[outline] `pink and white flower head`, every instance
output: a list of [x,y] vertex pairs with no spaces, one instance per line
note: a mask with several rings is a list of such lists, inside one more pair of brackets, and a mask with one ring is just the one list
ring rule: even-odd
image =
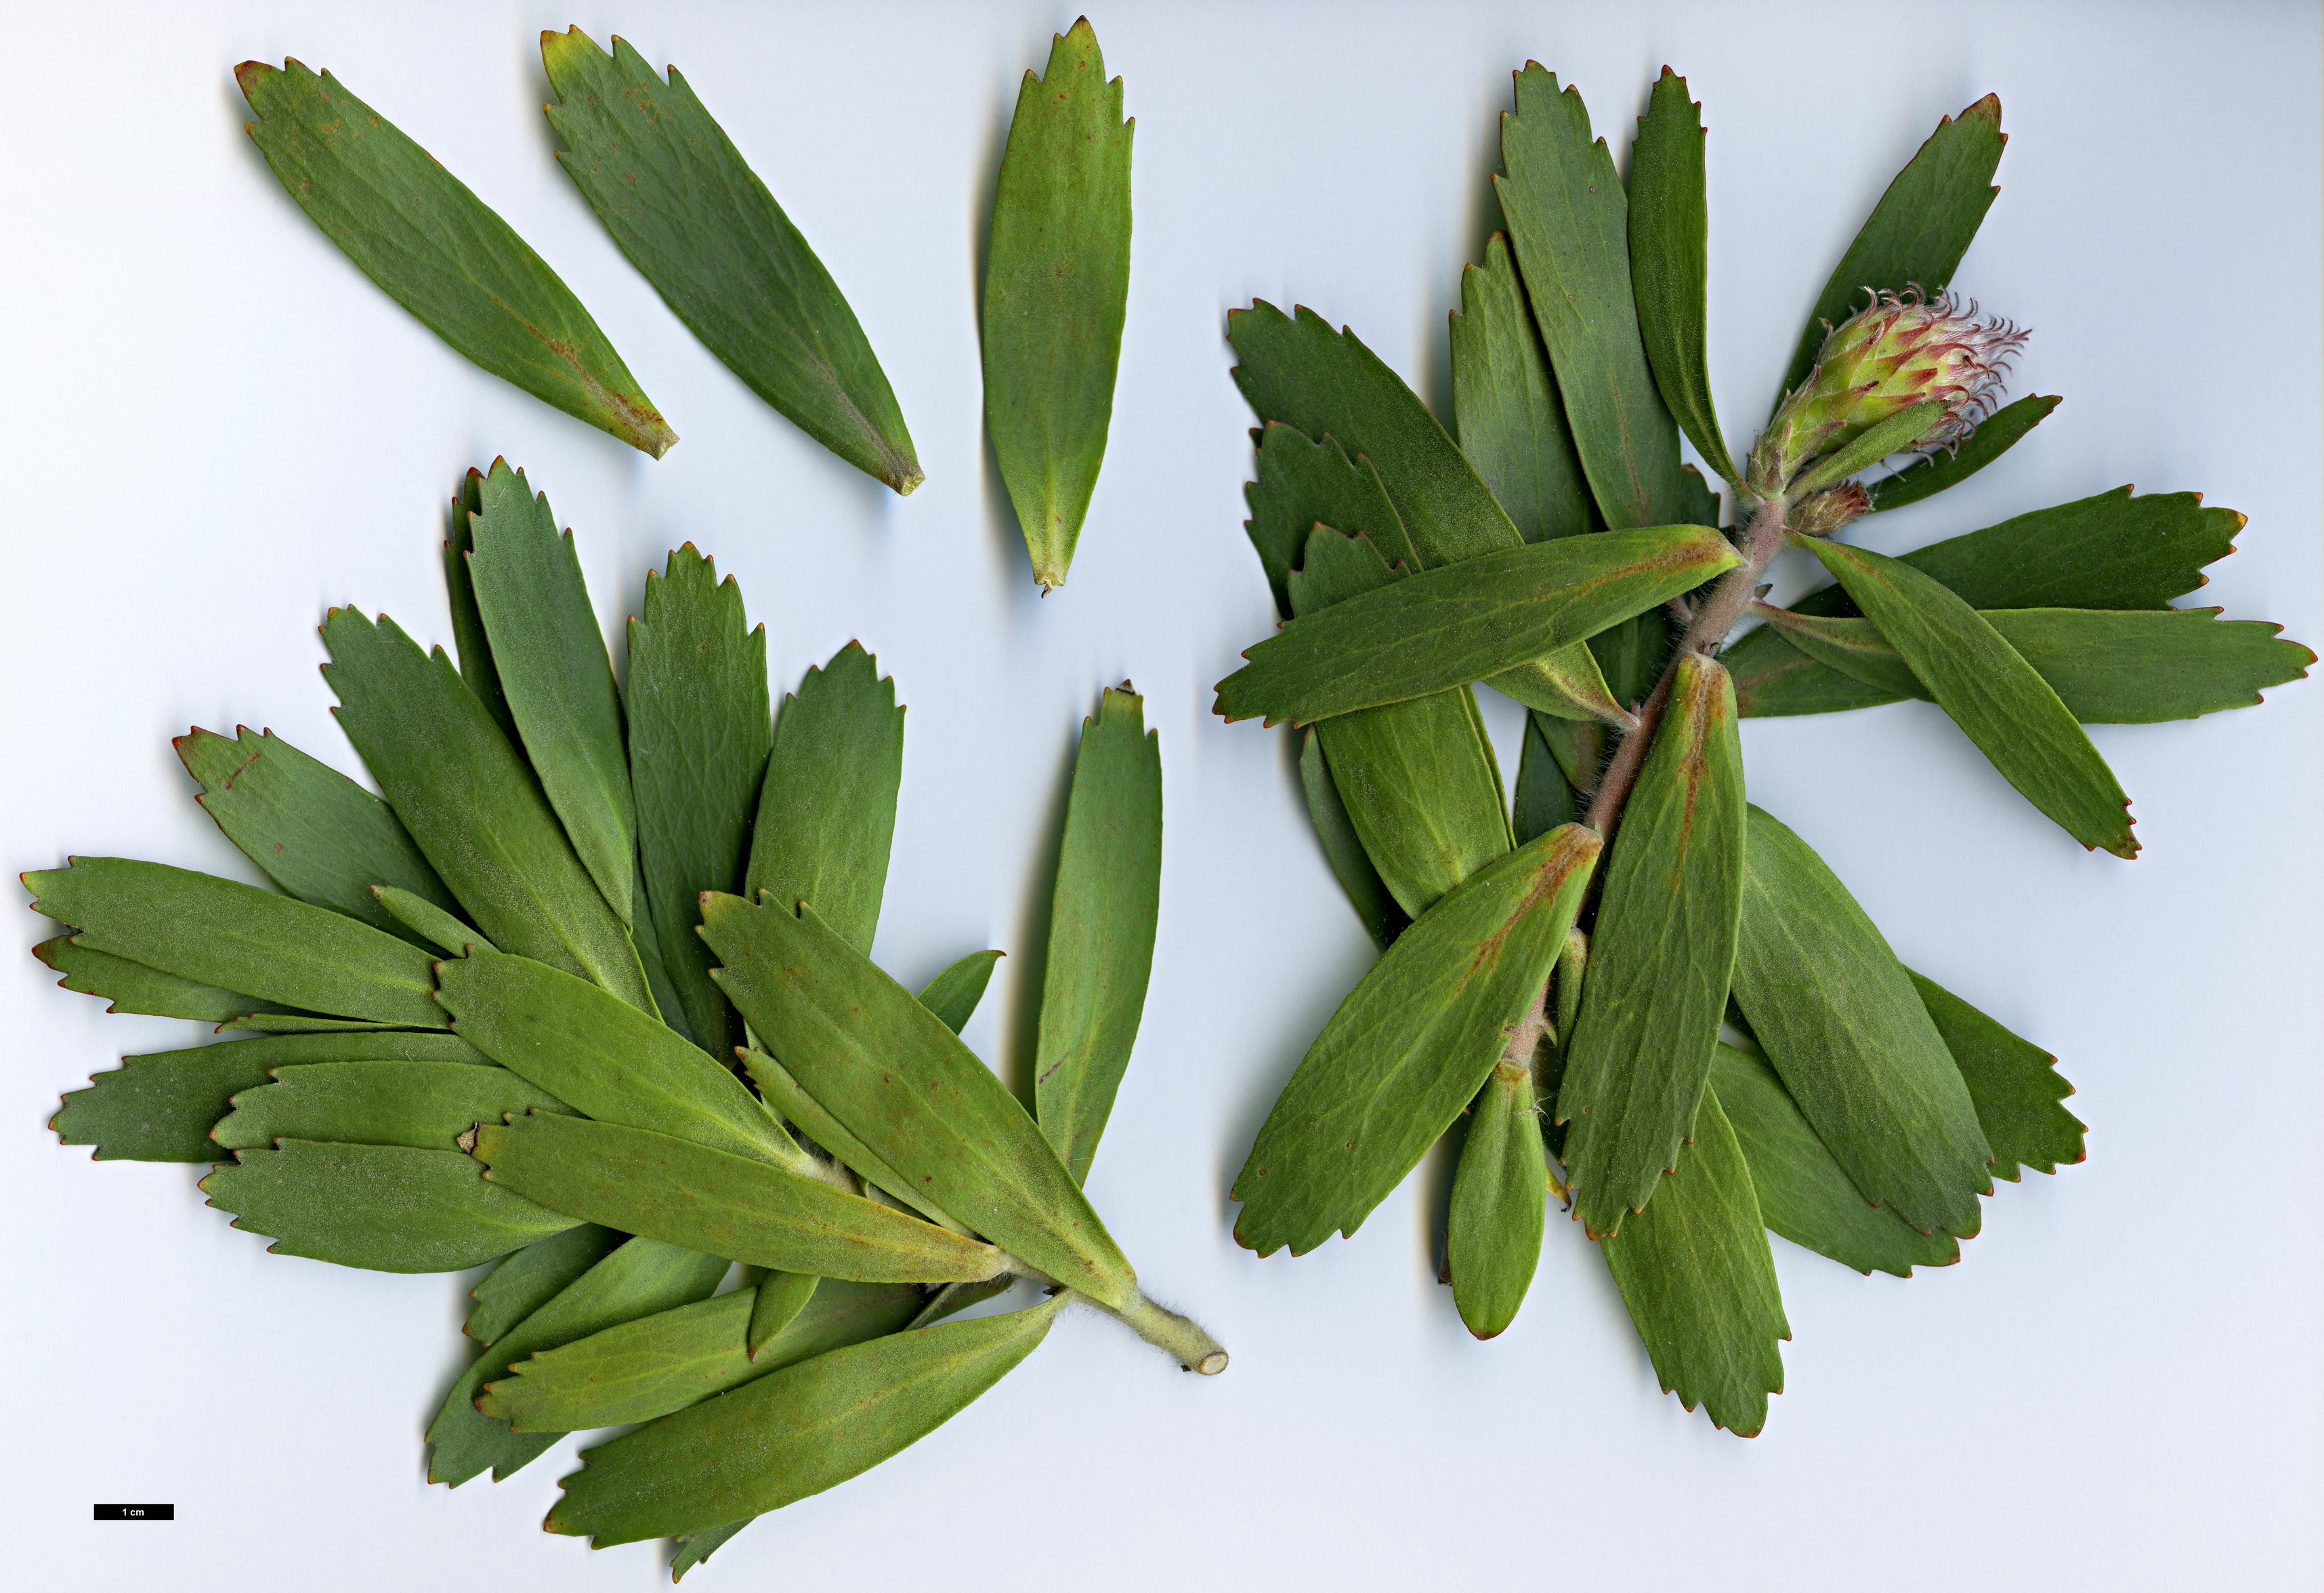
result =
[[1932,401],[1944,407],[1923,435],[1898,451],[1919,451],[1956,445],[1995,407],[2011,360],[2030,335],[2005,319],[1981,317],[1974,301],[1964,308],[1950,292],[1929,301],[1916,286],[1902,293],[1873,292],[1868,307],[1829,332],[1810,377],[1785,399],[1753,454],[1752,485],[1770,495],[1782,492],[1804,465],[1900,412]]

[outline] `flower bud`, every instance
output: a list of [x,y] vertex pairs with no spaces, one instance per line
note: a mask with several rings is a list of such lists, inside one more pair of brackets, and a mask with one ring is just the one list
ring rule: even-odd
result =
[[1868,491],[1858,481],[1849,480],[1826,490],[1810,494],[1792,511],[1788,523],[1789,529],[1805,536],[1827,536],[1869,511],[1871,505]]
[[1923,435],[1898,451],[1921,450],[1956,444],[1983,418],[1997,397],[2009,361],[2029,335],[1998,318],[1980,318],[1973,302],[1964,311],[1951,293],[1927,302],[1916,286],[1901,294],[1875,292],[1868,307],[1829,332],[1810,377],[1785,399],[1754,452],[1750,485],[1768,498],[1783,492],[1810,460],[1840,447],[1868,428],[1917,405],[1940,401],[1945,409]]

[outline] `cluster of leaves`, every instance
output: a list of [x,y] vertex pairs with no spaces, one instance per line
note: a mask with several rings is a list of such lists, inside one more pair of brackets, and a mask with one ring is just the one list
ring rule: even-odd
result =
[[[2082,1134],[2049,1055],[1904,964],[1802,836],[1746,799],[1738,720],[1932,698],[2029,798],[2081,841],[2130,855],[2125,800],[2080,724],[2165,720],[2250,704],[2314,661],[2273,627],[2170,606],[2227,551],[2243,518],[2184,494],[2102,493],[1941,541],[1896,560],[1784,527],[1812,502],[1841,518],[1929,498],[1996,459],[2055,408],[2050,396],[2009,404],[1950,449],[1849,483],[1952,415],[1927,402],[1770,483],[1738,471],[1723,441],[1705,377],[1707,228],[1702,125],[1680,78],[1665,70],[1641,121],[1626,183],[1575,91],[1528,63],[1503,122],[1498,192],[1507,228],[1464,274],[1450,335],[1456,440],[1351,333],[1260,303],[1229,317],[1239,385],[1260,419],[1248,528],[1286,623],[1219,686],[1219,712],[1305,725],[1298,768],[1323,851],[1384,954],[1335,1012],[1284,1089],[1233,1185],[1239,1240],[1264,1254],[1349,1233],[1464,1116],[1444,1256],[1461,1316],[1482,1338],[1511,1321],[1534,1275],[1554,1187],[1598,1243],[1665,1386],[1738,1434],[1761,1430],[1787,1332],[1766,1230],[1868,1274],[1953,1262],[1996,1179],[2082,1159]],[[1864,293],[1941,294],[1997,192],[2000,106],[1989,97],[1942,123],[1884,195],[1810,312],[1783,395],[1814,381],[1827,335]],[[1782,546],[1809,548],[1836,580],[1725,646]],[[1477,681],[1531,709],[1513,805],[1478,716]],[[1739,496],[1736,527],[1721,534],[1720,497],[1679,455],[1682,432]]]
[[[424,652],[392,620],[333,609],[323,628],[339,719],[384,799],[267,732],[193,731],[176,745],[219,827],[278,889],[140,861],[82,857],[24,878],[38,910],[68,928],[36,954],[113,1010],[198,1018],[262,1036],[137,1056],[66,1098],[52,1127],[100,1158],[230,1162],[201,1181],[210,1201],[282,1253],[392,1272],[445,1272],[495,1260],[466,1326],[481,1348],[428,1429],[432,1480],[509,1476],[570,1431],[645,1423],[586,1454],[547,1524],[605,1544],[676,1534],[680,1573],[756,1516],[857,1475],[945,1422],[1031,1352],[1068,1300],[1084,1299],[1204,1373],[1227,1358],[1197,1326],[1154,1304],[1082,1192],[1139,1026],[1155,938],[1162,824],[1159,747],[1127,684],[1083,728],[1060,847],[1028,1110],[960,1040],[1000,953],[971,953],[912,995],[872,962],[901,775],[904,713],[870,654],[852,641],[771,713],[763,630],[747,628],[740,590],[688,545],[649,579],[618,682],[567,533],[519,472],[498,461],[456,501],[446,563],[459,659]],[[1022,1277],[1052,1291],[1031,1309],[945,1322]]]

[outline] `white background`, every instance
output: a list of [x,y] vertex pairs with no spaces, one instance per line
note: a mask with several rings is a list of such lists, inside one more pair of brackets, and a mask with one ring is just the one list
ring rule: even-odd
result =
[[[1998,89],[2010,137],[1998,199],[1957,282],[2035,332],[2014,390],[2068,397],[2032,439],[1964,487],[1862,529],[1891,551],[2113,486],[2202,491],[2251,522],[2201,598],[2319,640],[2319,23],[2312,5],[1105,5],[1093,19],[1138,121],[1133,281],[1111,445],[1069,586],[1040,601],[981,434],[974,271],[1015,83],[1074,12],[1047,6],[13,5],[0,118],[6,572],[0,831],[10,871],[116,852],[256,878],[196,806],[167,738],[247,722],[355,769],[315,670],[323,606],[354,601],[448,643],[436,548],[460,472],[505,453],[570,523],[610,634],[667,548],[691,538],[739,577],[782,689],[853,636],[875,649],[912,711],[880,961],[909,983],[978,945],[1021,951],[1078,722],[1105,684],[1133,677],[1162,739],[1168,818],[1161,932],[1144,1030],[1091,1190],[1151,1289],[1196,1312],[1234,1351],[1224,1377],[1198,1381],[1086,1312],[970,1412],[890,1465],[750,1529],[690,1586],[1209,1588],[2212,1588],[2311,1585],[2324,1565],[2324,1277],[2317,1257],[2320,687],[2198,723],[2093,732],[2136,803],[2139,861],[2087,854],[2020,801],[1932,708],[1747,725],[1753,795],[1816,844],[1909,962],[2059,1054],[2090,1131],[2088,1164],[2000,1191],[1957,1268],[1869,1281],[1775,1241],[1794,1339],[1766,1436],[1738,1441],[1662,1395],[1597,1257],[1556,1223],[1526,1312],[1498,1342],[1471,1341],[1432,1273],[1444,1169],[1432,1162],[1349,1240],[1262,1263],[1232,1245],[1224,1190],[1275,1091],[1371,953],[1308,833],[1282,734],[1209,716],[1210,686],[1272,620],[1240,521],[1250,456],[1222,317],[1257,295],[1344,320],[1441,408],[1449,390],[1443,318],[1492,222],[1487,177],[1510,69],[1534,55],[1578,85],[1619,153],[1662,63],[1686,72],[1711,128],[1711,370],[1730,437],[1748,438],[1821,281],[1874,198],[1941,116]],[[656,1585],[655,1547],[595,1552],[538,1531],[572,1442],[503,1485],[428,1487],[419,1433],[457,1367],[465,1279],[383,1276],[267,1255],[194,1193],[195,1168],[92,1162],[46,1132],[57,1095],[123,1054],[197,1042],[195,1025],[107,1016],[20,954],[1,961],[0,1579],[25,1588]],[[627,264],[552,160],[535,36],[572,22],[678,63],[837,276],[894,382],[929,479],[903,502],[817,449],[715,363]],[[244,135],[232,63],[290,55],[335,71],[495,206],[583,298],[685,440],[654,463],[465,364],[358,274],[284,197]],[[1027,1042],[1013,954],[968,1036],[991,1059]],[[174,1501],[175,1525],[94,1525],[105,1499]]]

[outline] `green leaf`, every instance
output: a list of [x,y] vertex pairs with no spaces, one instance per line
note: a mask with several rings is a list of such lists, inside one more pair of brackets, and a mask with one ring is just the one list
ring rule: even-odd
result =
[[962,1033],[975,1011],[989,983],[995,964],[1003,953],[994,949],[968,953],[939,971],[918,993],[918,999],[942,1020],[955,1035]]
[[871,1285],[824,1278],[784,1329],[752,1357],[744,1350],[745,1328],[756,1313],[760,1288],[747,1288],[621,1324],[517,1361],[504,1379],[488,1384],[477,1407],[486,1414],[510,1423],[517,1432],[562,1432],[651,1421],[814,1356],[901,1331],[920,1308],[924,1297],[913,1285]]
[[582,304],[504,221],[416,143],[349,92],[327,70],[318,77],[293,59],[280,69],[245,60],[235,75],[258,119],[244,125],[288,193],[363,272],[460,354],[496,376],[658,458],[678,440]]
[[712,1528],[677,1534],[673,1541],[670,1571],[673,1583],[680,1581],[687,1571],[703,1562],[733,1536],[757,1518],[753,1516]]
[[463,1332],[484,1345],[495,1341],[586,1272],[622,1240],[624,1237],[592,1224],[582,1224],[543,1238],[502,1259],[469,1293],[475,1303],[463,1326]]
[[769,890],[787,911],[809,901],[827,925],[867,956],[874,937],[889,862],[901,768],[905,711],[895,703],[893,680],[878,677],[876,658],[852,641],[820,669],[808,669],[797,694],[787,696],[775,728],[774,749],[757,807],[744,893],[750,900]]
[[2015,1183],[2024,1165],[2046,1174],[2085,1159],[2084,1125],[2059,1103],[2074,1089],[2054,1068],[2055,1058],[1915,971],[1911,980],[1960,1072],[1994,1156],[1992,1175]]
[[1958,484],[1996,460],[2052,411],[2062,400],[2055,396],[2028,395],[2004,406],[1976,426],[1975,430],[1952,447],[1930,454],[1888,476],[1866,484],[1872,511],[1894,509],[1923,499]]
[[589,978],[635,1007],[650,1008],[651,1001],[637,954],[624,926],[575,854],[527,764],[440,650],[427,656],[389,618],[371,623],[351,608],[327,613],[322,634],[331,658],[323,674],[341,701],[337,715],[397,815],[476,925],[499,948]]
[[1102,693],[1099,714],[1084,723],[1075,760],[1053,897],[1034,1064],[1037,1120],[1077,1182],[1085,1182],[1134,1045],[1148,984],[1158,915],[1163,830],[1163,791],[1157,733],[1145,731],[1141,699],[1125,684]]
[[1813,462],[1795,481],[1794,490],[1803,493],[1819,492],[1875,465],[1891,456],[1913,447],[1944,418],[1946,404],[1933,400],[1913,406],[1873,425],[1832,453]]
[[272,1083],[236,1093],[233,1111],[216,1125],[211,1137],[228,1149],[263,1149],[278,1137],[448,1150],[474,1124],[530,1110],[569,1111],[564,1104],[504,1068],[456,1063],[374,1060],[277,1067]]
[[1763,1049],[1802,1112],[1867,1199],[1893,1209],[1916,1230],[1970,1237],[1979,1227],[1977,1196],[1990,1192],[1990,1151],[1961,1075],[1894,953],[1841,883],[1799,836],[1756,806],[1750,808],[1740,935],[1732,990]]
[[[1473,694],[1465,685],[1331,718],[1314,727],[1330,778],[1365,855],[1404,914],[1415,917],[1474,871],[1512,848],[1500,778]],[[1393,579],[1372,546],[1323,528],[1310,535],[1305,567],[1292,576],[1296,612],[1304,616],[1387,585]]]
[[1700,104],[1689,101],[1686,81],[1665,66],[1653,90],[1633,146],[1628,210],[1628,261],[1639,335],[1660,394],[1678,424],[1711,466],[1731,483],[1740,480],[1716,419],[1707,373],[1707,211],[1704,142]]
[[449,912],[408,891],[387,886],[374,886],[371,892],[387,915],[408,930],[418,944],[431,945],[455,956],[466,955],[468,950],[480,945],[488,951],[495,949],[481,934]]
[[1526,542],[1592,530],[1595,513],[1556,384],[1532,319],[1505,235],[1497,232],[1488,240],[1484,265],[1465,267],[1461,277],[1462,308],[1449,318],[1454,412],[1460,447]]
[[1099,44],[1085,17],[1054,40],[1045,75],[1024,74],[995,190],[982,318],[986,422],[1001,474],[1030,552],[1037,581],[1047,589],[1064,583],[1096,480],[1107,439],[1128,294],[1131,226],[1130,167],[1135,123],[1122,119],[1122,79],[1107,80]]
[[50,1125],[63,1144],[94,1146],[93,1158],[177,1162],[217,1162],[227,1159],[209,1134],[213,1126],[230,1110],[233,1095],[267,1084],[273,1067],[359,1060],[399,1060],[482,1064],[486,1060],[464,1040],[447,1033],[382,1032],[268,1036],[124,1057],[123,1067],[94,1075],[90,1088],[68,1093]]
[[1556,77],[1530,61],[1515,78],[1515,111],[1501,119],[1501,150],[1505,172],[1494,183],[1529,299],[1555,375],[1583,470],[1608,527],[1620,529],[1670,524],[1684,518],[1685,491],[1681,476],[1677,430],[1655,385],[1641,338],[1633,287],[1628,200],[1604,140],[1592,141],[1588,113],[1576,88],[1560,89]]
[[1946,117],[1890,184],[1831,274],[1810,314],[1782,386],[1786,395],[1810,375],[1829,329],[1848,318],[1867,290],[1899,292],[1915,285],[1931,299],[1943,293],[1998,190],[1992,183],[2006,139],[2000,130],[2001,107],[1997,97],[1988,94],[1955,117]]
[[333,909],[420,944],[418,937],[377,900],[372,889],[381,884],[401,889],[446,911],[458,906],[386,805],[348,778],[272,735],[239,727],[234,741],[197,727],[172,743],[202,793],[197,799],[231,841],[283,891],[310,904]]
[[845,1481],[899,1452],[964,1409],[1036,1348],[1069,1295],[1063,1294],[1027,1310],[886,1336],[807,1359],[583,1452],[584,1469],[563,1479],[564,1496],[547,1518],[549,1531],[591,1537],[597,1547],[714,1527],[779,1507]]
[[1717,1048],[1711,1085],[1738,1140],[1766,1228],[1793,1242],[1868,1275],[1875,1269],[1901,1277],[1911,1275],[1913,1266],[1949,1266],[1959,1258],[1959,1242],[1948,1233],[1918,1233],[1892,1210],[1868,1202],[1800,1111],[1773,1069],[1763,1060],[1723,1045]]
[[808,1094],[881,1157],[917,1192],[1050,1277],[1120,1310],[1136,1301],[1135,1275],[1074,1181],[1014,1095],[941,1021],[817,917],[715,895],[705,898],[704,935],[722,961],[718,980],[761,1041]]
[[439,965],[440,1000],[454,1017],[454,1029],[493,1060],[594,1119],[671,1136],[798,1172],[803,1157],[769,1111],[728,1069],[667,1028],[585,981],[529,960],[480,952]]
[[1897,700],[1895,695],[1858,681],[1801,653],[1771,624],[1762,624],[1723,649],[1720,656],[1733,678],[1740,716],[1775,716],[1837,712],[1872,706]]
[[157,970],[136,962],[75,944],[68,935],[39,943],[32,949],[37,959],[61,975],[60,988],[108,999],[107,1013],[140,1014],[184,1018],[223,1025],[249,1014],[254,1007],[265,1006],[250,996]]
[[468,558],[474,548],[472,520],[483,509],[484,472],[470,467],[450,508],[450,535],[444,546],[447,593],[460,675],[512,747],[519,743],[519,733],[492,657],[490,644],[477,604]]
[[479,1265],[579,1221],[484,1180],[473,1160],[457,1151],[322,1143],[286,1137],[273,1150],[241,1150],[237,1165],[218,1167],[199,1182],[211,1205],[235,1214],[235,1228],[276,1238],[269,1253],[306,1257],[346,1266],[397,1273],[455,1271]]
[[240,882],[152,862],[84,857],[69,860],[66,869],[28,872],[23,878],[38,910],[74,928],[72,943],[196,981],[301,1009],[417,1027],[447,1027],[434,1002],[429,956],[408,942],[333,911]]
[[1864,549],[1819,539],[1807,544],[1929,687],[1936,701],[2013,786],[2086,847],[2100,847],[2126,859],[2136,855],[2126,796],[2059,695],[1989,623],[1950,590],[1908,564]]
[[754,1293],[754,1302],[745,1337],[746,1356],[754,1359],[767,1344],[786,1330],[816,1292],[819,1279],[811,1275],[776,1271],[763,1272]]
[[503,1375],[512,1362],[630,1321],[704,1300],[716,1288],[729,1268],[729,1262],[648,1238],[632,1238],[616,1248],[479,1353],[451,1388],[428,1431],[429,1481],[456,1487],[489,1469],[502,1481],[553,1445],[558,1434],[516,1434],[506,1423],[477,1409],[475,1400],[487,1380]]
[[1565,825],[1478,871],[1404,933],[1341,1004],[1279,1095],[1230,1192],[1243,1207],[1234,1229],[1238,1242],[1266,1256],[1286,1245],[1295,1256],[1314,1249],[1336,1230],[1351,1235],[1470,1103],[1499,1058],[1512,1027],[1537,1007],[1600,852],[1598,836],[1580,825]]
[[678,1009],[663,1015],[722,1059],[737,1036],[729,1007],[708,975],[709,953],[696,935],[698,894],[705,889],[732,891],[742,885],[752,815],[772,743],[764,628],[748,628],[742,596],[733,577],[719,582],[715,565],[688,544],[669,555],[663,573],[647,575],[641,617],[629,623],[627,692],[630,771],[635,793],[646,906]]
[[965,1228],[914,1188],[911,1181],[896,1171],[810,1096],[779,1064],[761,1051],[748,1048],[741,1053],[743,1064],[769,1103],[808,1137],[860,1178],[940,1226],[965,1233]]
[[1719,531],[1695,526],[1659,526],[1517,547],[1411,576],[1301,618],[1245,652],[1249,663],[1220,684],[1215,711],[1231,720],[1257,716],[1306,723],[1491,677],[1653,608],[1737,565],[1740,558]]
[[1448,1217],[1447,1256],[1456,1306],[1465,1325],[1479,1340],[1495,1337],[1509,1324],[1521,1305],[1538,1262],[1545,1228],[1548,1183],[1531,1067],[1504,1061],[1495,1066],[1475,1100],[1452,1193]]
[[1768,1395],[1782,1392],[1784,1376],[1777,1343],[1790,1337],[1750,1170],[1716,1092],[1704,1092],[1690,1147],[1655,1199],[1600,1247],[1665,1391],[1676,1393],[1687,1411],[1701,1405],[1713,1423],[1745,1437],[1755,1436],[1765,1427]]
[[535,1113],[477,1128],[474,1157],[485,1164],[491,1183],[605,1226],[774,1269],[879,1282],[986,1278],[1004,1269],[1007,1258],[996,1250],[798,1173],[669,1136],[586,1119]]
[[628,41],[615,36],[610,56],[577,28],[540,35],[542,60],[558,102],[545,110],[561,146],[557,156],[621,248],[689,329],[761,398],[842,458],[906,495],[924,478],[892,390],[852,309],[824,265],[673,65],[665,84]]
[[623,741],[622,706],[603,635],[592,610],[570,529],[559,535],[545,493],[533,494],[523,474],[496,458],[482,487],[483,510],[470,519],[469,570],[502,687],[521,737],[524,752],[568,839],[608,905],[626,925],[630,918],[636,845],[635,810]]
[[1304,731],[1298,768],[1309,814],[1327,861],[1364,926],[1381,950],[1385,950],[1407,920],[1368,854],[1325,760],[1317,726]]
[[1731,685],[1719,664],[1692,652],[1682,655],[1666,706],[1614,837],[1589,953],[1590,963],[1554,1114],[1568,1128],[1563,1152],[1577,1215],[1592,1238],[1612,1234],[1655,1193],[1690,1135],[1710,1073],[1736,954],[1746,834],[1744,774]]
[[265,1008],[260,1004],[263,1009],[227,1020],[221,1027],[264,1033],[297,1034],[316,1033],[374,1032],[407,1027],[410,1026],[367,1020],[321,1017],[274,1008]]
[[1258,479],[1244,487],[1250,515],[1244,528],[1266,570],[1279,615],[1288,619],[1295,612],[1289,574],[1305,560],[1313,526],[1325,523],[1349,538],[1367,538],[1387,561],[1416,569],[1422,565],[1369,457],[1360,455],[1351,461],[1336,438],[1327,436],[1313,441],[1289,425],[1269,420],[1257,434]]
[[1543,730],[1541,718],[1529,714],[1521,754],[1513,809],[1513,838],[1519,846],[1564,823],[1581,821],[1587,806],[1569,783]]

